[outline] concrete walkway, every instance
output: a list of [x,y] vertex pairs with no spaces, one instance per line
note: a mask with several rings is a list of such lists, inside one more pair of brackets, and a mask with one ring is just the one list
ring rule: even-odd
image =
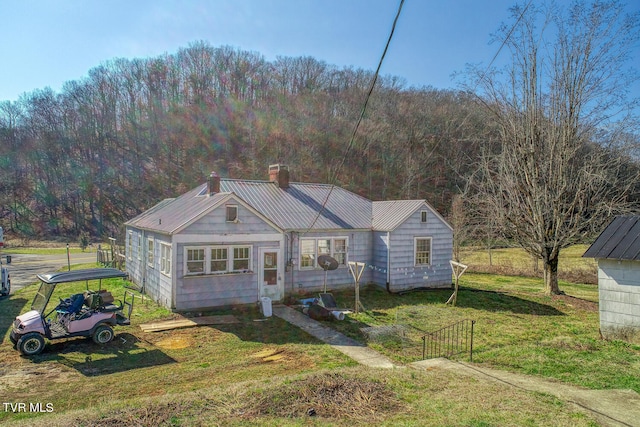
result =
[[552,395],[564,401],[577,405],[598,420],[603,426],[622,426],[627,427],[640,426],[640,395],[632,390],[593,390],[581,388],[556,381],[543,379],[538,377],[519,374],[483,367],[478,367],[474,365],[445,359],[432,359],[413,363],[410,366],[419,369],[444,369],[482,380],[491,381],[506,384],[524,390]]
[[[410,364],[411,368],[423,370],[442,369],[450,370],[462,375],[470,376],[482,381],[498,382],[527,391],[543,393],[555,396],[563,401],[576,405],[591,415],[604,426],[640,427],[640,395],[633,390],[591,390],[537,377],[512,373],[445,359],[431,359]],[[298,327],[363,365],[379,368],[405,368],[395,364],[391,360],[366,346],[318,322],[290,307],[283,305],[273,305],[274,315]]]
[[325,326],[304,314],[290,307],[283,305],[274,305],[272,309],[274,315],[296,326],[322,341],[330,345],[339,351],[361,364],[372,367],[381,368],[392,368],[396,367],[388,358],[369,348],[363,344],[345,336],[345,335]]

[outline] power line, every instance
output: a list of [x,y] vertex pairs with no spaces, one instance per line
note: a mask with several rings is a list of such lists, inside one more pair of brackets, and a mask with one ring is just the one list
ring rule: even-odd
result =
[[305,234],[311,230],[318,220],[324,209],[332,193],[340,171],[343,167],[348,156],[353,146],[358,130],[366,112],[370,98],[377,82],[380,70],[394,34],[397,23],[404,4],[404,0],[400,0],[398,8],[389,36],[375,72],[368,91],[359,117],[354,127],[346,150],[342,157],[342,159],[336,168],[330,180],[331,187],[320,208],[314,220],[303,234]]

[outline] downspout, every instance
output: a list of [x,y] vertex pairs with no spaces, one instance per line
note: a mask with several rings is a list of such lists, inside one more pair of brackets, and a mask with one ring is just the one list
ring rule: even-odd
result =
[[392,293],[390,287],[391,270],[390,247],[391,240],[390,239],[390,233],[391,232],[387,231],[387,260],[386,271],[387,275],[386,282],[386,286],[387,292]]

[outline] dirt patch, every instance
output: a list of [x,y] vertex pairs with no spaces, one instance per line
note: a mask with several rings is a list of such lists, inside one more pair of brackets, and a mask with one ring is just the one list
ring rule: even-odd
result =
[[262,416],[271,416],[292,418],[307,417],[319,417],[333,419],[367,421],[373,423],[391,414],[402,410],[403,404],[390,390],[384,382],[373,381],[352,376],[347,377],[333,373],[324,373],[315,375],[285,384],[275,389],[269,390],[250,399],[247,407],[242,410],[245,418],[252,418]]
[[17,387],[24,389],[26,385],[36,382],[40,383],[45,382],[62,383],[66,382],[75,375],[72,371],[64,369],[60,366],[53,366],[50,364],[36,365],[29,363],[10,362],[12,363],[4,363],[0,365],[0,392],[5,392],[13,390]]
[[167,349],[182,349],[190,347],[193,345],[193,339],[187,336],[170,336],[159,341],[154,344],[160,348]]

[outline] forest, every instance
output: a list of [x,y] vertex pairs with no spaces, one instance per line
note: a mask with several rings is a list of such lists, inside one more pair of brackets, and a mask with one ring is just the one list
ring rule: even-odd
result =
[[[165,198],[174,197],[199,184],[213,171],[228,178],[268,179],[268,164],[287,163],[293,181],[337,184],[372,200],[425,199],[450,220],[454,230],[454,252],[465,242],[481,240],[489,246],[496,237],[515,243],[545,263],[545,277],[555,277],[560,249],[592,238],[613,215],[638,211],[640,196],[639,130],[635,102],[625,96],[626,89],[639,79],[636,71],[625,68],[640,36],[640,17],[623,15],[621,3],[578,3],[567,9],[540,7],[512,8],[514,26],[501,28],[495,35],[513,58],[502,80],[496,69],[469,69],[461,89],[442,90],[429,87],[409,87],[401,77],[376,75],[373,71],[331,65],[311,57],[280,57],[268,62],[261,54],[227,46],[214,47],[202,40],[170,54],[144,59],[112,59],[92,69],[80,80],[66,82],[59,94],[47,87],[24,94],[17,102],[0,102],[0,222],[6,231],[22,238],[120,237],[122,224]],[[542,21],[555,26],[549,39],[535,24]]]
[[268,164],[281,163],[289,165],[293,181],[333,183],[374,200],[409,198],[425,198],[444,214],[448,213],[453,195],[459,193],[483,146],[489,145],[496,134],[473,95],[461,91],[407,87],[400,77],[384,76],[378,79],[365,116],[351,145],[351,136],[373,78],[373,71],[337,67],[310,57],[279,57],[271,63],[257,53],[197,41],[173,54],[147,59],[113,59],[94,68],[81,80],[66,82],[59,94],[46,87],[25,94],[17,102],[0,101],[0,222],[7,231],[26,237],[74,237],[84,232],[96,237],[118,234],[119,225],[163,199],[173,197],[203,182],[211,171],[230,178],[267,179]]

